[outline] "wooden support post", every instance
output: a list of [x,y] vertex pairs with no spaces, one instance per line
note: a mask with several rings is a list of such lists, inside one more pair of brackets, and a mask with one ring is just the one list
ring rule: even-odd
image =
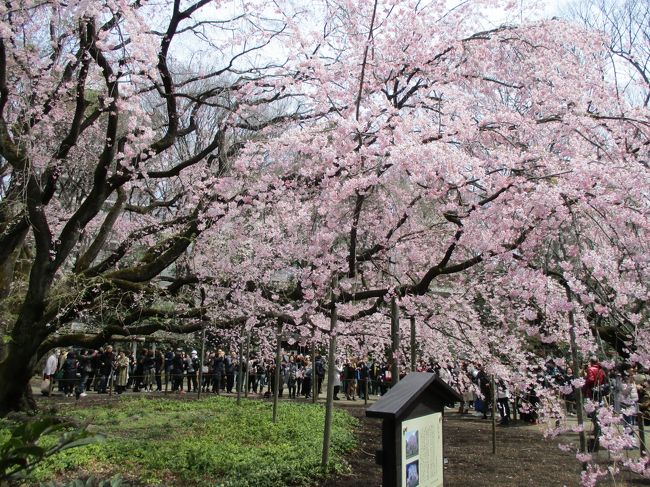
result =
[[199,382],[199,386],[197,392],[197,398],[201,398],[201,393],[203,382],[203,368],[205,361],[205,333],[206,335],[205,325],[203,325],[201,335],[201,350],[199,374],[198,378]]
[[[577,349],[575,325],[574,315],[572,311],[568,311],[568,315],[570,327],[570,343],[573,372],[573,378],[576,379],[580,377],[580,364]],[[580,453],[586,453],[586,438],[584,430],[584,418],[583,397],[581,388],[575,388],[576,394],[576,409],[579,431],[579,435]],[[571,293],[569,289],[566,289],[567,296],[570,302],[571,300]],[[583,462],[583,469],[586,469],[586,464]]]
[[[237,389],[237,405],[241,405],[241,396],[243,380],[242,373],[243,375],[243,366],[242,362],[243,350],[243,345],[242,338],[240,335],[239,345],[239,349],[238,358],[239,362],[238,367],[238,373],[237,380],[235,385]],[[243,326],[242,328],[242,334],[244,331]]]
[[[200,317],[202,323],[201,338],[201,347],[200,364],[198,378],[197,398],[201,398],[201,393],[203,382],[203,368],[205,360],[205,339],[206,329],[204,321],[203,323],[204,315],[204,306],[206,294],[205,289],[201,286],[200,291],[201,300],[200,305],[201,306]],[[167,376],[166,378],[166,391],[167,389]]]
[[399,382],[399,365],[398,360],[400,345],[399,322],[399,308],[397,302],[397,300],[394,296],[391,301],[391,350],[393,355],[392,360],[392,371],[391,369],[392,378],[391,387]]
[[[280,380],[281,364],[282,357],[281,356],[282,332],[282,325],[280,321],[278,321],[277,330],[277,339],[276,358],[275,381],[275,388],[273,383],[271,384],[273,389],[273,423],[277,423],[277,412]],[[273,380],[271,377],[269,380]]]
[[312,348],[311,364],[312,370],[312,381],[311,385],[312,391],[312,403],[316,404],[318,393],[318,383],[316,367],[315,368],[316,352],[315,329],[315,327],[313,331]]
[[639,431],[639,443],[640,455],[643,456],[648,450],[645,441],[644,418],[644,413],[638,413],[637,418],[638,427]]
[[415,316],[410,316],[410,342],[411,368],[411,372],[415,372],[417,367],[416,340],[416,325]]
[[249,331],[246,336],[246,366],[245,385],[245,389],[244,396],[248,399],[249,382],[250,370],[249,371],[250,357],[250,347],[251,335]]
[[198,386],[196,397],[200,399],[201,397],[201,389],[203,386],[203,365],[205,362],[205,326],[204,324],[202,329],[201,327],[201,359],[199,362],[199,388]]
[[497,403],[496,382],[493,374],[491,377],[491,386],[492,418],[492,453],[496,455],[496,423],[497,425],[496,416],[496,407]]
[[[335,331],[337,323],[337,311],[335,302],[332,298],[330,322],[330,338],[327,369],[327,389],[326,400],[325,421],[323,439],[322,460],[321,465],[323,469],[326,469],[329,463],[329,453],[331,437],[333,410],[334,384],[334,379],[336,371],[335,363],[336,345],[336,336]],[[312,371],[312,376],[315,374]]]

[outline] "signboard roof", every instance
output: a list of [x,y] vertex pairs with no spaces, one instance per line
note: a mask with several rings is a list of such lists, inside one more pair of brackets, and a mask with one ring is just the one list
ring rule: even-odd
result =
[[416,402],[421,395],[426,393],[431,394],[439,398],[445,403],[451,403],[462,400],[461,396],[447,384],[439,378],[435,373],[414,372],[407,375],[394,386],[374,404],[366,410],[366,416],[370,417],[387,418],[401,418],[411,405]]

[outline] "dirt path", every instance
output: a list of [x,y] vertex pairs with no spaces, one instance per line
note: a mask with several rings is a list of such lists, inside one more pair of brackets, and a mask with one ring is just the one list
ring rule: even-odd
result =
[[[539,487],[554,486],[579,487],[580,464],[557,447],[558,441],[544,439],[541,428],[520,422],[507,427],[497,427],[497,453],[493,456],[491,422],[472,415],[462,415],[446,411],[443,425],[444,455],[447,460],[444,475],[444,487]],[[365,408],[354,405],[347,409],[361,421],[358,433],[360,448],[349,458],[353,473],[324,482],[320,487],[381,487],[381,466],[375,465],[374,452],[381,448],[381,424],[380,420],[365,418]],[[625,487],[650,486],[650,481],[625,472],[616,482],[606,481],[597,485],[604,487],[610,486]]]

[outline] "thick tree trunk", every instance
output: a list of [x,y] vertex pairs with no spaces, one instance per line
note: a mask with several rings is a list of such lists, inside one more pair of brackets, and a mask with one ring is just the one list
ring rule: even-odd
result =
[[32,377],[39,357],[38,352],[39,346],[43,343],[49,332],[43,325],[35,324],[37,320],[29,319],[34,317],[33,311],[39,312],[38,307],[34,308],[23,313],[14,325],[9,340],[5,345],[2,358],[0,362],[0,417],[6,416],[9,412],[16,411],[34,410],[36,405],[31,393],[30,381]]
[[34,410],[36,406],[34,399],[31,393],[30,381],[32,377],[37,358],[34,345],[22,347],[15,342],[11,342],[6,348],[6,352],[5,360],[0,363],[0,417],[4,417],[10,412],[15,411]]

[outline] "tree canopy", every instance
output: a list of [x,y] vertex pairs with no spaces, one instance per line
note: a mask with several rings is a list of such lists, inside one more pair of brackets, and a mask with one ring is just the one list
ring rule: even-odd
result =
[[[394,301],[417,325],[419,354],[446,366],[465,358],[476,361],[523,390],[536,382],[536,370],[564,360],[570,347],[585,357],[595,352],[649,368],[648,300],[649,124],[647,96],[629,96],[611,76],[612,53],[641,68],[630,79],[644,90],[645,65],[622,39],[559,18],[492,25],[494,2],[468,2],[449,9],[447,2],[383,1],[288,3],[139,2],[34,2],[25,0],[3,6],[0,47],[0,281],[3,339],[0,367],[0,414],[24,406],[25,388],[38,357],[56,345],[98,346],[116,335],[147,334],[158,330],[191,331],[206,326],[241,330],[281,323],[299,340],[323,340],[331,333],[341,336],[340,346],[362,353],[383,350],[389,342],[388,302]],[[71,321],[93,323],[99,332],[93,335],[64,333]],[[328,318],[335,308],[344,325],[330,331]],[[553,415],[551,393],[544,404]]]

